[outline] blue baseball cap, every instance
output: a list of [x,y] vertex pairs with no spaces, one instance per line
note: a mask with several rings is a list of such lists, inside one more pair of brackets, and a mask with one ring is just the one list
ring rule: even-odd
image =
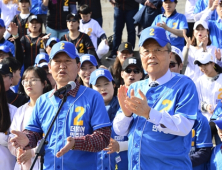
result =
[[77,50],[73,43],[65,41],[61,41],[57,43],[56,43],[52,48],[49,59],[51,59],[49,60],[53,59],[54,56],[59,53],[64,52],[71,58],[74,59],[77,57],[79,58],[79,55]]
[[89,84],[95,85],[98,78],[100,77],[104,77],[108,79],[109,82],[110,80],[110,83],[113,79],[113,78],[109,70],[101,68],[95,70],[91,73],[90,77]]
[[82,65],[85,61],[89,61],[90,62],[95,66],[99,65],[98,64],[95,57],[93,55],[89,54],[85,54],[80,57],[81,67]]
[[4,20],[0,19],[0,25],[1,27],[5,27]]
[[46,44],[46,47],[49,46],[52,41],[55,41],[56,43],[60,41],[57,37],[52,37],[49,39],[48,40]]
[[141,32],[141,35],[139,41],[139,47],[141,47],[144,43],[145,41],[149,39],[153,39],[157,41],[160,46],[162,47],[166,46],[167,43],[171,43],[170,42],[167,36],[166,32],[163,28],[155,26],[150,26],[152,27],[149,27],[145,29]]
[[13,55],[10,48],[9,47],[5,45],[1,45],[0,47],[0,51],[3,51],[5,53],[11,53]]
[[45,60],[48,64],[49,60],[49,55],[46,53],[40,53],[36,56],[35,60],[35,64],[37,64],[38,65],[41,60]]
[[222,117],[221,115],[218,119],[213,121],[219,128],[220,129],[222,129]]

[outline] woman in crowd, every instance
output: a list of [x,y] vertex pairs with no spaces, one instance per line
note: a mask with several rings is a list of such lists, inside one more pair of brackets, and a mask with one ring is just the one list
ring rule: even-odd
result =
[[[98,152],[97,166],[97,170],[104,170],[108,169],[112,170],[119,169],[128,169],[128,160],[127,156],[128,144],[128,140],[127,136],[120,136],[116,134],[112,128],[110,143],[103,151]],[[114,88],[115,86],[111,73],[106,69],[104,69],[100,68],[92,72],[90,76],[90,82],[89,82],[93,89],[99,92],[102,96],[111,122],[113,122],[113,120],[116,114],[120,107],[118,101]]]
[[[203,71],[203,75],[199,77],[196,81],[196,85],[198,93],[200,106],[203,115],[210,121],[210,117],[211,118],[215,108],[218,103],[221,102],[222,94],[222,68],[214,62],[212,54],[207,52],[204,52],[200,53],[198,58],[195,60],[194,64],[198,65],[202,73]],[[216,135],[217,134],[216,129],[214,124],[210,123],[211,127],[212,135]],[[216,144],[217,142],[217,137],[216,139]]]
[[186,56],[185,58],[185,61],[187,61],[187,67],[185,73],[185,75],[191,78],[194,82],[203,74],[200,70],[197,65],[194,65],[194,62],[198,57],[199,52],[207,52],[212,54],[213,60],[213,61],[221,66],[222,63],[220,62],[221,58],[221,54],[219,49],[218,51],[216,47],[211,45],[210,34],[207,23],[204,21],[197,21],[194,26],[194,30],[192,39],[190,44],[188,39],[184,33],[184,35],[187,42],[187,44],[184,48],[183,50],[184,56],[188,55],[186,60]]
[[123,84],[123,80],[121,76],[122,66],[124,61],[128,58],[133,56],[133,49],[132,45],[128,42],[124,42],[122,43],[121,43],[119,47],[117,52],[117,56],[114,62],[114,63],[109,69],[114,79],[116,85],[116,89],[117,88],[121,85]]
[[89,81],[91,73],[98,68],[98,65],[96,59],[93,55],[89,54],[84,54],[84,55],[80,57],[80,64],[81,62],[80,70],[78,74],[79,77],[78,80],[80,84],[85,86],[88,87],[89,87]]
[[[43,94],[51,90],[51,85],[48,80],[47,77],[46,72],[41,68],[32,66],[28,68],[27,68],[24,73],[22,79],[22,84],[24,88],[26,95],[30,97],[30,101],[27,103],[18,108],[18,109],[14,117],[11,127],[12,130],[18,130],[22,131],[24,129],[30,118],[37,99]],[[17,156],[17,161],[15,166],[15,170],[26,170],[30,169],[32,163],[35,156],[35,154],[36,148],[30,150],[26,150],[16,149],[9,143],[9,149],[13,155]],[[39,170],[40,168],[40,164],[38,160],[35,165],[34,170]]]
[[1,169],[13,170],[16,160],[15,156],[12,155],[9,150],[7,146],[8,146],[9,129],[15,113],[17,109],[17,108],[12,105],[8,104],[6,98],[6,94],[3,79],[1,73],[0,75],[0,155],[1,159],[0,168]]
[[21,41],[19,38],[18,31],[18,27],[15,23],[11,23],[10,26],[11,31],[8,30],[12,35],[15,40],[15,54],[17,59],[23,64],[24,64],[24,70],[28,68],[29,66],[33,66],[35,63],[35,58],[40,52],[44,52],[44,43],[42,37],[46,35],[42,33],[42,20],[39,16],[33,15],[29,17],[28,22],[28,27],[30,34],[26,35],[21,38]]

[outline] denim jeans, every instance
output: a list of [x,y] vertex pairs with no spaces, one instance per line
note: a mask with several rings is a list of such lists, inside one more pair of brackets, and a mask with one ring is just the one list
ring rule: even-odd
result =
[[127,41],[131,43],[134,49],[135,45],[136,33],[135,34],[134,20],[133,18],[136,13],[137,13],[138,9],[128,10],[122,10],[116,7],[114,7],[114,28],[113,47],[111,55],[116,55],[116,53],[120,44],[121,44],[122,34],[124,28],[125,22],[126,24],[128,37],[127,35]]
[[51,33],[50,37],[57,37],[59,39],[64,35],[67,33],[68,33],[69,30],[68,29],[62,30],[56,30],[51,28],[47,26],[46,28],[46,32],[47,34]]

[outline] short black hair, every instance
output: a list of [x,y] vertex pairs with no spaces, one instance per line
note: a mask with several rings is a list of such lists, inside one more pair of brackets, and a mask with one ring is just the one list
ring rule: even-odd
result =
[[16,58],[12,57],[6,57],[8,58],[4,58],[1,62],[2,64],[6,64],[10,67],[11,67],[13,72],[16,72],[17,70],[21,70],[21,66],[23,66],[21,64]]
[[88,14],[92,12],[91,8],[87,5],[85,4],[81,6],[80,7],[78,13],[83,14]]

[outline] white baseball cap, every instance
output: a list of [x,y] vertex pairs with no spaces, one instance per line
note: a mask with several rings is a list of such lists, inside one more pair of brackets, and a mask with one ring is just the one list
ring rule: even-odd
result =
[[196,29],[198,25],[202,25],[205,29],[210,29],[208,27],[208,23],[207,22],[203,20],[198,20],[200,21],[195,22],[193,29],[194,31]]
[[171,52],[172,52],[178,55],[181,59],[181,60],[183,64],[183,57],[182,53],[180,49],[174,46],[171,46]]
[[199,57],[194,61],[194,64],[199,64],[197,63],[206,64],[210,62],[214,62],[214,56],[210,53],[206,52],[202,52],[196,55]]

